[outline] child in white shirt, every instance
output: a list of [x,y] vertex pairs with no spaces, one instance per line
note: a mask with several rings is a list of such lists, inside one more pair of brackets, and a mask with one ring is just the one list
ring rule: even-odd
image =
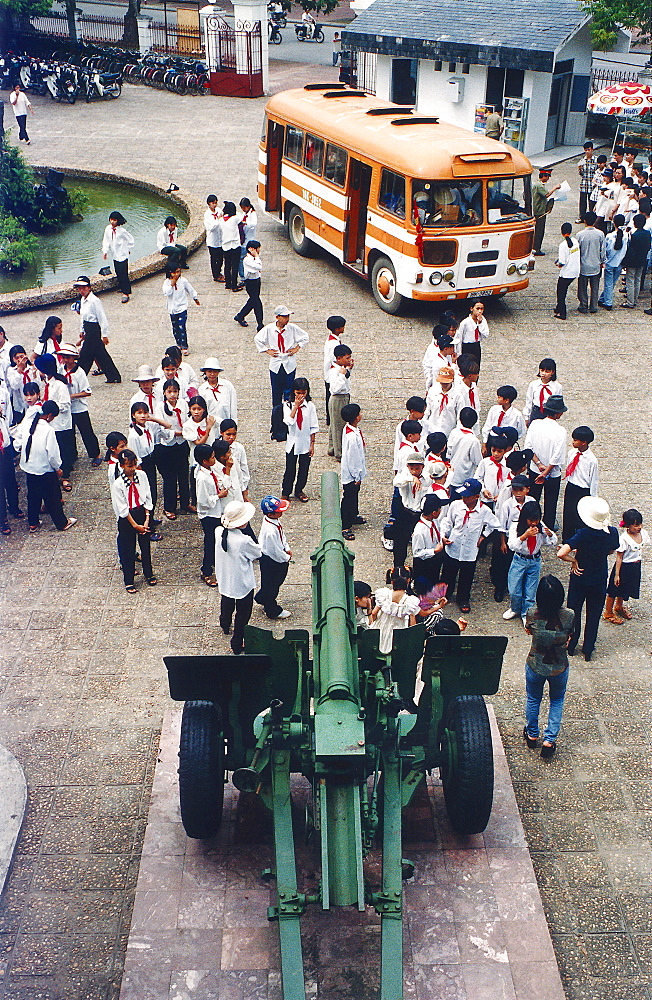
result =
[[282,483],[281,492],[283,501],[288,501],[293,491],[295,499],[301,502],[308,502],[309,498],[304,491],[314,450],[315,436],[319,429],[316,409],[310,398],[310,388],[307,378],[298,378],[294,381],[292,399],[283,403],[283,418],[288,430],[285,446],[285,471]]
[[328,317],[326,323],[329,334],[324,344],[324,360],[323,365],[325,389],[326,396],[325,401],[326,423],[328,427],[330,424],[329,404],[330,392],[329,373],[334,363],[334,351],[337,346],[343,342],[342,340],[346,323],[346,319],[341,316],[336,315]]
[[458,419],[458,426],[452,430],[449,436],[447,456],[450,468],[447,480],[447,484],[450,488],[459,486],[471,477],[482,460],[482,452],[480,443],[477,438],[473,429],[477,422],[477,413],[472,407],[463,407],[460,411]]
[[460,398],[459,393],[454,385],[455,373],[451,367],[442,367],[435,377],[435,381],[429,390],[426,398],[427,402],[426,425],[429,433],[439,431],[448,436],[457,423],[457,414],[460,407]]
[[484,315],[484,300],[471,300],[469,316],[465,317],[459,324],[453,341],[453,345],[458,356],[464,353],[471,354],[481,366],[481,341],[489,336],[489,328]]
[[402,427],[406,420],[418,422],[421,426],[421,439],[422,443],[420,447],[416,449],[425,453],[426,443],[425,415],[427,407],[426,401],[423,397],[417,396],[410,396],[406,402],[407,417],[396,426],[393,461],[393,467],[394,471],[398,471],[398,453],[402,443],[406,440],[402,431]]
[[564,497],[562,521],[562,542],[567,541],[583,525],[577,513],[577,505],[583,496],[597,496],[599,489],[598,461],[590,446],[595,436],[593,431],[587,426],[579,426],[571,432],[572,447],[568,452],[567,462],[564,478],[566,484]]
[[402,439],[399,444],[397,451],[395,451],[394,470],[395,474],[403,471],[405,467],[408,455],[416,452],[425,459],[426,444],[425,437],[421,423],[416,420],[404,420],[399,429]]
[[523,414],[512,405],[518,394],[516,388],[510,385],[502,385],[496,390],[497,398],[497,403],[490,407],[482,431],[482,441],[486,444],[492,427],[512,426],[517,430],[519,439],[525,434],[526,428]]
[[277,601],[279,590],[286,578],[292,553],[285,533],[280,523],[280,519],[289,506],[289,501],[269,495],[262,500],[260,506],[264,516],[259,533],[259,542],[262,552],[259,562],[261,577],[260,589],[254,596],[254,600],[261,605],[267,617],[276,620],[289,618],[291,613],[283,608]]
[[361,409],[358,404],[350,403],[342,408],[342,418],[345,422],[342,438],[341,480],[343,491],[341,506],[342,534],[345,539],[354,541],[355,535],[351,529],[354,524],[365,523],[359,514],[359,494],[361,485],[366,475],[365,442],[359,427],[361,419]]
[[563,395],[562,386],[557,380],[556,362],[551,358],[545,358],[540,362],[538,377],[529,384],[526,394],[526,400],[523,412],[523,417],[527,426],[534,420],[543,419],[543,411],[546,400],[552,395],[557,396]]
[[196,305],[200,305],[198,294],[188,280],[181,276],[181,267],[175,266],[166,269],[166,276],[161,290],[166,298],[174,338],[184,356],[189,355],[186,324],[189,298],[193,299]]
[[236,422],[229,418],[222,420],[219,427],[220,433],[220,438],[229,444],[234,463],[237,468],[237,472],[242,491],[243,499],[248,502],[248,487],[250,480],[250,474],[246,452],[244,447],[240,442],[236,440],[238,428]]

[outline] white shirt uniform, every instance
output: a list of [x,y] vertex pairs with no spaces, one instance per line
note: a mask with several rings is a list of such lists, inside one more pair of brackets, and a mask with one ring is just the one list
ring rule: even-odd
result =
[[127,437],[128,442],[127,447],[133,451],[139,460],[145,458],[153,452],[155,446],[170,441],[173,432],[164,428],[159,424],[150,421],[145,428],[130,426]]
[[483,317],[478,323],[469,315],[460,322],[453,339],[453,344],[456,354],[460,354],[463,343],[479,343],[489,335],[489,328],[486,319]]
[[578,487],[585,489],[589,489],[591,497],[598,495],[599,487],[598,461],[595,455],[589,447],[585,452],[580,453],[574,448],[568,449],[567,462],[567,469],[578,454],[579,459],[572,473],[567,477],[567,481]]
[[[545,418],[531,423],[528,429],[525,440],[525,448],[530,448],[544,466],[553,465],[548,478],[557,478],[561,476],[561,469],[564,465],[566,452],[566,431],[557,420]],[[530,470],[537,475],[539,471],[533,459],[530,465]]]
[[[161,444],[167,447],[173,446],[184,442],[183,431],[183,427],[189,416],[188,406],[183,399],[179,398],[174,409],[169,402],[158,401],[155,408],[154,415],[172,425],[168,437],[162,438]],[[169,414],[166,410],[166,404],[168,410],[173,411]]]
[[219,212],[214,213],[208,208],[204,214],[204,225],[206,232],[206,243],[207,247],[218,248],[222,247],[222,235],[221,220]]
[[0,376],[5,377],[5,373],[8,369],[10,365],[10,361],[9,356],[11,349],[14,345],[11,341],[6,340],[2,347],[0,347]]
[[642,561],[642,550],[644,546],[650,544],[650,536],[646,529],[641,528],[641,542],[636,542],[629,533],[625,530],[621,532],[619,545],[616,551],[623,554],[623,563],[634,563]]
[[291,552],[287,538],[279,519],[271,519],[264,515],[260,529],[259,536],[259,543],[261,547],[262,553],[276,562],[281,563],[285,563],[289,562]]
[[218,496],[218,492],[229,487],[220,484],[220,478],[218,470],[223,468],[216,464],[209,469],[203,466],[195,466],[197,508],[198,518],[212,517],[219,518],[223,509],[223,500]]
[[425,471],[418,478],[418,485],[414,482],[414,478],[406,466],[403,471],[399,472],[393,479],[393,486],[398,489],[401,501],[405,509],[415,512],[419,512],[422,507],[422,502],[427,493],[431,492],[432,486],[432,482]]
[[526,400],[523,412],[523,417],[526,423],[530,422],[531,415],[533,407],[538,407],[543,408],[546,400],[552,395],[563,395],[561,383],[553,379],[549,383],[544,384],[539,377],[529,384],[526,394]]
[[157,231],[156,242],[157,248],[160,252],[165,247],[175,246],[178,242],[179,238],[178,226],[171,231],[164,225]]
[[578,277],[580,273],[580,255],[579,244],[576,238],[571,236],[571,240],[572,246],[569,247],[565,238],[559,245],[558,254],[558,261],[561,266],[559,276],[563,278],[573,279]]
[[175,288],[170,279],[166,278],[163,283],[162,287],[162,291],[166,299],[167,308],[170,315],[180,314],[188,309],[189,299],[198,299],[198,294],[187,279],[182,276],[178,280]]
[[552,546],[557,544],[557,536],[553,531],[550,538],[541,528],[536,536],[533,536],[535,540],[535,545],[532,553],[528,546],[527,540],[521,540],[517,533],[517,522],[513,521],[510,526],[508,536],[508,548],[516,554],[524,556],[538,555],[544,545]]
[[[198,424],[191,416],[183,425],[183,436],[191,444],[191,467],[195,464],[193,456],[193,448],[198,442],[198,437],[206,432],[206,419],[201,420]],[[218,428],[215,423],[210,429],[208,436],[204,443],[212,446],[218,432]]]
[[365,446],[363,436],[357,427],[346,424],[343,430],[342,439],[341,480],[343,485],[352,482],[361,482],[366,475]]
[[84,322],[91,322],[99,324],[102,337],[108,336],[109,326],[107,317],[101,302],[97,296],[91,292],[84,298],[80,298],[80,329],[83,333]]
[[23,386],[34,379],[34,371],[31,367],[26,368],[24,373],[20,373],[15,366],[9,366],[6,370],[6,382],[10,395],[13,409],[18,413],[23,413],[26,408],[26,402],[23,393]]
[[446,546],[445,550],[449,557],[458,561],[475,562],[478,554],[478,541],[481,535],[488,536],[494,530],[499,529],[500,525],[498,520],[487,505],[479,501],[474,509],[470,510],[462,500],[456,500],[449,505],[443,516],[440,527],[442,535],[450,540],[451,544]]
[[55,431],[71,430],[72,426],[71,405],[70,393],[67,382],[65,384],[61,382],[56,378],[46,379],[41,392],[41,398],[44,403],[48,399],[56,402],[59,408],[59,413],[50,423],[51,428]]
[[14,444],[21,447],[20,467],[26,474],[35,475],[43,475],[59,469],[61,465],[61,456],[55,433],[50,424],[43,419],[40,419],[34,431],[29,458],[25,455],[26,446],[30,436],[29,432],[32,421],[21,424],[21,433],[14,436]]
[[221,221],[222,239],[222,249],[226,251],[240,247],[241,243],[240,234],[238,225],[242,217],[241,215],[236,215],[228,218],[222,217]]
[[425,520],[422,516],[417,523],[414,529],[411,541],[413,559],[429,559],[435,557],[435,547],[441,543],[441,532],[437,517],[431,520]]
[[10,102],[13,108],[16,118],[27,115],[28,108],[31,108],[31,103],[26,94],[22,91],[18,92],[12,91],[10,95]]
[[198,390],[199,396],[205,400],[209,415],[215,417],[218,434],[221,421],[228,418],[237,422],[238,409],[236,389],[229,380],[218,377],[217,387],[213,387],[206,380],[201,383]]
[[407,457],[411,452],[415,452],[425,459],[426,450],[427,448],[426,435],[422,434],[420,440],[415,443],[406,441],[403,439],[400,440],[398,446],[395,450],[394,465],[395,474],[403,471],[407,464]]
[[0,417],[6,420],[8,427],[12,420],[12,415],[11,394],[7,386],[4,382],[0,381]]
[[[89,381],[85,372],[82,368],[78,367],[71,372],[64,370],[61,371],[62,376],[66,379],[69,389],[70,395],[82,392],[92,393]],[[84,412],[88,411],[87,397],[83,397],[70,400],[70,406],[72,414]]]
[[[288,428],[288,434],[285,444],[285,451],[289,454],[293,449],[295,455],[302,455],[309,452],[311,444],[311,436],[319,431],[316,408],[312,401],[303,402],[294,417],[290,416],[294,404],[286,400],[283,410],[283,419]],[[301,412],[301,428],[299,428],[297,419]]]
[[242,261],[244,280],[253,280],[261,278],[262,270],[262,261],[260,255],[255,256],[250,253],[246,253]]
[[114,229],[109,223],[105,229],[102,244],[102,252],[104,255],[111,253],[114,261],[121,262],[127,260],[134,245],[134,237],[121,225]]
[[254,208],[252,208],[242,213],[240,220],[243,226],[244,232],[244,238],[243,243],[246,247],[247,242],[256,238],[257,224],[257,214]]
[[500,521],[501,525],[500,529],[504,534],[508,534],[511,523],[517,521],[520,515],[523,506],[528,503],[535,502],[533,497],[526,495],[524,498],[523,503],[519,503],[511,493],[511,486],[509,489],[509,496],[505,496],[504,501],[501,502],[501,498],[497,501],[495,512]]
[[525,420],[522,413],[512,405],[505,411],[500,404],[495,404],[489,410],[484,424],[482,430],[482,439],[486,443],[491,432],[491,428],[495,426],[506,427],[513,427],[518,431],[519,439],[525,434],[526,430]]
[[462,380],[455,383],[455,387],[459,394],[458,413],[462,408],[467,407],[473,408],[478,417],[478,423],[479,423],[481,407],[480,396],[476,383],[469,386]]
[[126,518],[130,510],[136,509],[139,505],[151,512],[153,508],[151,493],[147,476],[141,470],[134,473],[133,486],[131,490],[120,473],[117,478],[110,480],[111,501],[117,518]]
[[501,488],[506,481],[508,474],[508,470],[505,464],[504,459],[497,463],[490,457],[481,460],[475,472],[474,478],[478,479],[483,485],[483,489],[491,494],[491,498],[485,499],[496,501]]
[[347,368],[343,370],[336,360],[326,376],[326,382],[329,384],[330,396],[352,394],[352,386],[351,369]]
[[244,447],[239,441],[235,441],[230,445],[231,453],[234,463],[237,468],[237,474],[240,485],[243,491],[247,489],[251,479],[246,452]]
[[341,338],[331,333],[326,340],[324,346],[324,360],[323,364],[324,376],[324,381],[327,381],[329,373],[334,363],[334,350],[341,342]]
[[[180,394],[179,398],[189,403],[188,389],[192,386],[196,389],[198,382],[197,377],[193,370],[189,365],[190,373],[181,366],[173,378],[179,385]],[[162,399],[163,387],[167,379],[160,365],[156,370],[155,374],[160,380],[154,384],[154,394],[158,399]]]
[[428,391],[426,399],[427,407],[425,418],[428,433],[439,431],[448,436],[456,425],[459,408],[459,392],[454,384],[446,393],[442,392],[440,383],[435,382]]
[[302,347],[308,344],[309,338],[308,333],[294,323],[289,322],[282,330],[277,329],[276,323],[268,324],[255,334],[254,341],[255,345],[260,354],[270,349],[278,351],[278,357],[269,357],[269,367],[272,372],[279,372],[281,365],[288,374],[296,370],[296,355],[288,356],[287,351],[296,346]]
[[139,388],[129,401],[129,410],[136,402],[145,404],[153,415],[156,407],[162,400],[162,390],[157,388],[163,384],[159,382],[154,384],[152,393],[148,393]]
[[424,354],[422,361],[422,367],[426,389],[429,389],[434,383],[437,375],[442,367],[452,367],[456,374],[458,374],[457,366],[453,363],[451,358],[443,355],[435,343],[429,345]]
[[471,429],[456,427],[451,432],[448,439],[448,448],[447,455],[450,466],[447,482],[448,486],[459,486],[472,476],[482,458],[482,452],[480,442]]
[[261,557],[262,549],[258,543],[238,529],[229,529],[227,535],[227,552],[222,547],[222,530],[217,530],[215,534],[215,574],[221,595],[237,600],[246,597],[255,587],[253,563]]

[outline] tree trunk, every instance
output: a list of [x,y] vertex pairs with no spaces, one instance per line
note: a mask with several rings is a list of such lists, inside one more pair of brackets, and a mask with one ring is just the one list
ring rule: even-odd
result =
[[70,40],[73,44],[77,44],[78,39],[77,36],[77,28],[75,15],[76,5],[75,0],[66,0],[66,11],[69,35]]
[[123,37],[125,44],[129,49],[138,50],[139,46],[137,17],[140,12],[140,0],[128,0],[128,7],[127,12],[124,17],[124,33]]

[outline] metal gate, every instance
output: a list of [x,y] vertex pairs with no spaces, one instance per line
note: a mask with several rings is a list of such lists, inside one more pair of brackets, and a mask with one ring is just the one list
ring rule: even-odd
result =
[[219,96],[257,97],[263,95],[262,50],[262,35],[260,22],[237,21],[235,28],[231,28],[223,19],[215,15],[209,15],[206,19],[206,59],[209,67],[211,93]]

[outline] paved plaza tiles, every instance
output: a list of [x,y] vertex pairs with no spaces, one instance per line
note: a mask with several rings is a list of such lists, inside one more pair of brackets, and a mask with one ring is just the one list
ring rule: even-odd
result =
[[[216,621],[217,595],[199,582],[200,536],[190,517],[168,525],[153,557],[160,586],[126,596],[118,570],[105,470],[92,471],[82,458],[65,504],[80,523],[63,536],[46,528],[34,539],[22,524],[0,542],[2,584],[0,687],[0,740],[23,764],[29,781],[29,808],[8,887],[0,903],[0,1000],[118,1000],[163,717],[171,709],[162,658],[168,652],[228,651]],[[652,818],[649,570],[631,623],[601,628],[593,662],[573,659],[559,751],[550,764],[526,749],[522,739],[524,635],[516,623],[505,624],[491,598],[486,562],[477,573],[477,599],[470,617],[472,633],[510,635],[500,692],[492,699],[522,821],[566,995],[570,1000],[640,1000],[652,996]],[[596,430],[602,488],[616,515],[633,504],[650,516],[650,321],[640,309],[582,318],[571,308],[565,325],[552,319],[557,235],[560,223],[575,216],[575,206],[559,204],[549,219],[545,258],[539,260],[529,289],[488,306],[491,336],[484,351],[480,390],[486,407],[499,383],[512,382],[522,395],[542,356],[555,356],[569,411],[563,422],[568,429],[587,422]],[[254,194],[263,101],[184,97],[127,85],[119,101],[69,107],[36,98],[28,155],[33,162],[114,170],[178,186],[200,198],[213,189],[222,199]],[[362,510],[370,516],[354,542],[357,577],[379,586],[388,562],[378,536],[388,508],[391,442],[407,396],[422,387],[420,359],[429,337],[433,311],[418,306],[396,319],[379,312],[365,287],[327,258],[302,259],[293,254],[282,231],[263,218],[264,302],[268,318],[277,302],[287,302],[311,337],[298,366],[312,381],[319,412],[323,410],[321,358],[326,316],[343,313],[356,359],[356,397],[362,405],[370,473],[362,494]],[[233,324],[236,296],[211,282],[204,249],[191,260],[191,278],[203,303],[188,315],[192,363],[216,353],[239,392],[241,436],[249,453],[254,499],[279,490],[284,455],[268,438],[269,386],[266,366],[253,350],[252,333]],[[157,364],[171,340],[158,276],[136,286],[131,303],[121,306],[117,292],[103,296],[111,326],[111,351],[125,378],[122,386],[95,386],[90,408],[98,435],[126,426],[131,371],[142,362]],[[310,624],[308,561],[319,527],[317,501],[291,509],[284,520],[296,555],[283,594],[295,625]],[[274,982],[231,975],[219,984],[220,998],[273,997]],[[10,340],[32,344],[53,309],[10,316],[4,321]],[[468,1000],[511,997],[510,984],[489,970],[486,984]],[[316,498],[319,471],[331,467],[323,432],[319,437],[308,490]],[[438,977],[417,986],[419,1000],[447,995],[432,985],[447,974],[446,961],[436,961]],[[301,68],[278,66],[282,86],[298,83]],[[75,319],[66,305],[60,309],[66,337],[75,335]],[[554,173],[576,184],[576,168],[571,162]],[[566,578],[566,571],[547,553],[545,566]],[[263,850],[244,846],[250,857]]]

